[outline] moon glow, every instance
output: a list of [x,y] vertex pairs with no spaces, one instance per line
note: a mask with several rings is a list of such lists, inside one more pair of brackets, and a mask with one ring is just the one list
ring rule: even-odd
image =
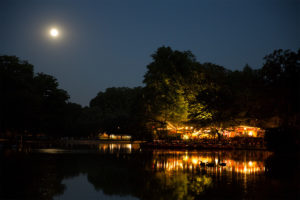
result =
[[58,36],[59,35],[59,31],[57,29],[53,28],[50,30],[50,35],[54,38]]

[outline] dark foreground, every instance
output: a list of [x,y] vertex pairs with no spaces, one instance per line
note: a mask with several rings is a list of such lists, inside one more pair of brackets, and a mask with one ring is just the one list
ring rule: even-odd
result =
[[22,151],[2,149],[0,156],[0,199],[38,199],[42,200],[51,199],[60,200],[93,199],[112,199],[116,200],[135,199],[267,199],[299,199],[299,166],[298,157],[292,154],[279,156],[266,151],[242,150],[205,150],[201,151],[169,150],[141,150],[130,144],[99,144],[97,149],[66,150],[60,149],[27,149]]

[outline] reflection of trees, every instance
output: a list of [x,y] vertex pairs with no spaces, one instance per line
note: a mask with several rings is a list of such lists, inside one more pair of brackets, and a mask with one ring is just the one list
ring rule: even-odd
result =
[[155,194],[158,196],[152,199],[179,199],[177,200],[186,199],[194,199],[194,195],[199,195],[205,191],[205,189],[210,187],[212,183],[212,179],[206,175],[192,174],[187,173],[183,172],[178,173],[175,175],[171,175],[167,173],[163,172],[156,172],[152,182],[153,183],[152,187],[155,187],[156,190],[161,192]]
[[154,186],[156,191],[161,191],[153,195],[158,195],[154,198],[161,199],[177,199],[179,200],[184,199],[188,199],[188,178],[186,174],[180,173],[175,176],[170,176],[166,173],[162,172],[157,172],[152,179],[151,184],[152,188]]
[[[234,170],[230,170],[230,166],[222,167],[218,166],[212,167],[203,167],[199,166],[200,160],[206,159],[209,162],[219,160],[226,161],[231,160],[233,164],[242,163],[249,165],[249,161],[252,161],[252,165],[264,163],[260,159],[266,158],[269,153],[264,151],[254,152],[213,151],[193,152],[162,151],[158,152],[124,154],[120,153],[112,154],[108,153],[102,154],[97,153],[81,154],[37,154],[0,156],[0,198],[35,199],[47,200],[58,194],[62,194],[66,188],[62,183],[62,179],[80,175],[78,174],[86,174],[90,183],[94,186],[96,190],[102,190],[105,194],[112,195],[131,195],[145,200],[156,199],[195,199],[212,197],[217,198],[255,198],[262,194],[265,198],[272,193],[272,182],[266,186],[266,178],[263,171],[255,173],[242,173]],[[268,173],[272,173],[269,177],[276,180],[282,180],[278,175],[278,170],[274,165],[274,160],[268,159],[266,167]],[[181,162],[184,168],[176,167],[169,167],[176,164],[180,165]]]
[[55,164],[55,160],[49,161],[48,158],[41,158],[36,155],[29,156],[12,155],[4,158],[0,156],[0,198],[27,199],[50,200],[55,195],[59,194],[63,194],[65,187],[61,182],[64,177],[59,173],[60,171]]
[[192,178],[191,181],[192,185],[191,183],[191,190],[194,194],[199,195],[204,192],[205,189],[209,187],[211,187],[212,183],[212,178],[207,176],[208,175],[204,175],[202,176],[197,176]]
[[47,154],[11,155],[7,157],[1,157],[1,163],[6,163],[0,167],[1,184],[0,191],[1,197],[7,198],[36,199],[46,200],[51,199],[56,195],[62,194],[66,188],[61,182],[65,178],[77,176],[81,173],[87,174],[89,182],[94,185],[96,190],[102,190],[105,194],[112,195],[130,195],[135,196],[141,199],[171,199],[192,199],[191,193],[197,194],[203,191],[212,182],[210,178],[199,174],[179,173],[174,176],[163,171],[159,172],[152,169],[152,153],[148,154],[121,154],[117,155],[107,154],[57,154],[53,155]]
[[137,194],[142,188],[143,184],[143,179],[146,175],[142,170],[144,167],[142,162],[141,164],[141,159],[136,157],[134,158],[128,155],[120,155],[120,158],[115,159],[114,155],[105,155],[95,160],[91,160],[92,163],[84,166],[87,173],[89,182],[93,184],[96,190],[103,190],[103,193],[113,195],[113,194],[124,195],[130,195]]
[[[221,151],[213,152],[215,151],[194,152],[186,153],[178,151],[162,152],[154,152],[153,164],[154,163],[154,168],[167,171],[193,171],[198,170],[207,172],[210,174],[221,174],[227,171],[239,173],[245,173],[249,174],[254,173],[261,173],[265,170],[263,161],[270,155],[270,153],[261,151],[259,152],[252,152],[242,151],[238,152],[232,151]],[[207,167],[200,166],[206,163],[213,164],[214,167]],[[217,165],[220,163],[226,163],[226,167],[221,166]]]
[[[259,151],[247,152],[249,151],[205,151],[197,152],[169,151],[154,151],[153,164],[155,170],[164,174],[169,174],[171,180],[179,176],[185,175],[187,177],[185,185],[186,185],[185,190],[178,188],[178,191],[188,191],[183,199],[193,198],[195,199],[212,197],[217,198],[230,198],[228,199],[236,198],[241,199],[248,195],[253,195],[243,192],[248,190],[248,187],[257,188],[257,182],[263,181],[264,169],[264,164],[263,160],[267,158],[270,154],[269,152]],[[201,166],[200,163],[215,163],[215,166],[211,167],[205,166]],[[227,167],[218,166],[219,161],[227,163]],[[177,191],[174,187],[172,191]],[[266,186],[259,186],[262,188]]]

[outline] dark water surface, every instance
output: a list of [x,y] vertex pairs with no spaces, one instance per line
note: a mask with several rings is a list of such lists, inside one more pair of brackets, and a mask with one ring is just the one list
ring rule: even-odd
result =
[[[39,149],[19,152],[15,150],[2,150],[0,156],[0,199],[34,199],[45,200],[52,199],[56,200],[97,199],[119,200],[136,199],[172,199],[273,199],[299,199],[299,165],[298,158],[291,155],[284,155],[278,156],[266,151],[215,151],[211,150],[201,151],[187,151],[165,150],[142,151],[130,144],[101,144],[94,149],[69,150],[57,149]],[[226,163],[226,166],[221,166],[220,163]],[[202,163],[210,163],[207,167]]]

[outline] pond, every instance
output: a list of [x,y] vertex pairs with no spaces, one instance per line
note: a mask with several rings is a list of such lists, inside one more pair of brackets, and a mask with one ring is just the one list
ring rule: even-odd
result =
[[266,151],[224,151],[204,150],[200,151],[156,150],[141,150],[133,144],[100,144],[91,148],[69,149],[29,149],[21,151],[13,150],[2,150],[0,156],[0,199],[30,199],[49,200],[104,199],[112,200],[163,199],[267,199],[296,199],[299,195],[299,184],[298,159],[290,155],[278,156]]

